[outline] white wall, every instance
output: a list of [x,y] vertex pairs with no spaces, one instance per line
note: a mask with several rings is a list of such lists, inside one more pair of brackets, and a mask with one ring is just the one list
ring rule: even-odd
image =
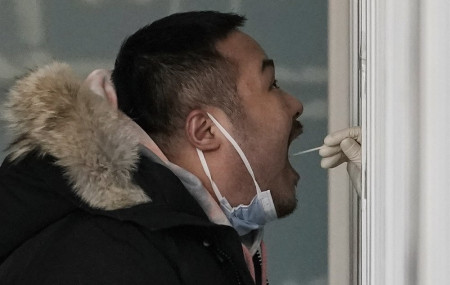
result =
[[450,22],[450,2],[445,0],[429,0],[420,2],[420,25],[421,29],[420,40],[420,93],[419,103],[421,112],[420,136],[420,171],[421,175],[420,186],[419,255],[418,284],[450,284],[450,248],[448,244],[450,240],[450,224],[448,220],[450,216],[450,168],[448,164],[450,160],[450,128],[448,124],[450,120],[450,38],[449,34]]

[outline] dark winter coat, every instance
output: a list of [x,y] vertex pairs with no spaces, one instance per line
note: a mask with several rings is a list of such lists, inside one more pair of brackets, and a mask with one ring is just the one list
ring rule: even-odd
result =
[[211,223],[201,208],[176,176],[169,169],[140,153],[138,140],[133,134],[129,119],[109,106],[102,98],[79,88],[79,84],[65,64],[54,64],[34,72],[19,81],[9,94],[6,115],[15,139],[8,156],[0,169],[0,284],[223,284],[254,284],[245,262],[239,237],[231,227]]

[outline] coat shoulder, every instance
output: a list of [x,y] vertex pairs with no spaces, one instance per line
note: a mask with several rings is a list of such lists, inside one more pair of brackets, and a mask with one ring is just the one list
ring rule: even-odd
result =
[[[17,249],[0,267],[0,284],[7,284],[140,284],[236,284],[236,274],[249,277],[245,264],[231,264],[227,257],[237,255],[230,252],[228,245],[218,245],[213,238],[220,233],[211,234],[211,229],[189,226],[153,231],[134,224],[103,216],[89,214],[81,210],[77,210],[46,229]],[[241,250],[238,240],[234,250]]]
[[76,211],[43,231],[16,250],[0,267],[0,284],[181,284],[175,269],[167,258],[154,242],[156,236],[150,238],[132,224],[122,222],[103,216],[93,216],[80,211]]

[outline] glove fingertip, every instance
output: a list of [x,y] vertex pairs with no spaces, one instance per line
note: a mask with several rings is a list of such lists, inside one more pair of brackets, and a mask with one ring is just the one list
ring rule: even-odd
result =
[[323,146],[319,151],[319,155],[324,158],[327,157],[329,157],[337,155],[341,152],[341,147],[339,146]]
[[324,145],[329,146],[331,146],[335,145],[335,141],[333,137],[331,136],[333,135],[329,135],[325,137],[324,140]]
[[325,157],[328,156],[329,152],[329,147],[326,146],[324,147],[318,150],[320,151],[318,152],[321,157]]
[[326,169],[330,168],[330,166],[326,161],[322,160],[321,163],[321,168]]

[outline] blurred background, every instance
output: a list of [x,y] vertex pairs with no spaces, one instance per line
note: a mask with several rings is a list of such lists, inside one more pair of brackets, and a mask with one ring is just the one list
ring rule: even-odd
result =
[[[0,0],[0,85],[0,103],[4,101],[7,91],[17,77],[22,75],[32,68],[46,64],[55,60],[69,63],[81,79],[97,68],[112,68],[116,54],[124,38],[143,26],[172,13],[195,10],[215,10],[245,15],[248,20],[243,30],[257,40],[276,64],[276,76],[282,88],[294,95],[304,104],[304,113],[301,118],[305,130],[303,135],[292,144],[291,152],[307,149],[321,145],[323,138],[327,133],[328,111],[327,92],[328,84],[327,35],[327,18],[328,4],[326,0],[279,1],[265,0],[234,0],[226,1],[190,0],[74,0],[68,1],[48,0],[44,1],[16,0]],[[265,232],[265,240],[268,248],[269,266],[268,278],[271,284],[296,285],[328,285],[328,215],[327,172],[321,169],[319,156],[315,152],[292,158],[291,162],[302,177],[297,190],[298,208],[295,213],[288,217],[268,225]],[[0,159],[4,158],[4,150],[10,139],[4,126],[0,122]]]

